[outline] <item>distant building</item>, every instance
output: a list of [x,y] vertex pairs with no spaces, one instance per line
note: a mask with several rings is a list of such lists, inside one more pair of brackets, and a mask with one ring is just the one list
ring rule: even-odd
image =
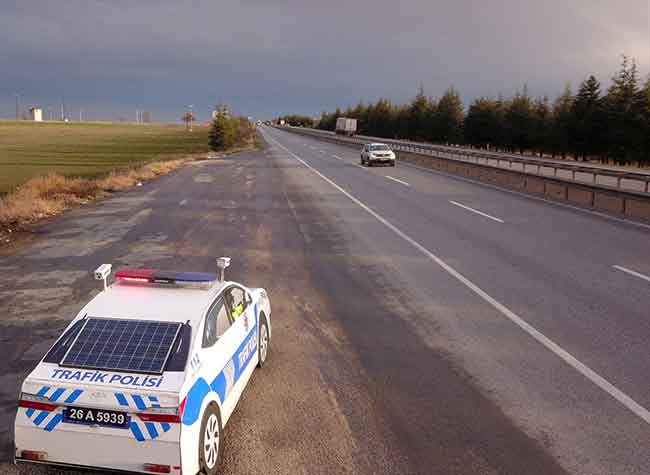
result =
[[147,111],[143,111],[142,114],[142,122],[145,123],[151,123],[151,112]]
[[228,118],[231,116],[231,112],[228,106],[224,104],[218,104],[212,114],[212,119],[216,119],[217,117],[221,117]]
[[43,121],[43,112],[41,108],[36,108],[34,107],[29,109],[29,116],[30,120],[36,121],[38,122]]

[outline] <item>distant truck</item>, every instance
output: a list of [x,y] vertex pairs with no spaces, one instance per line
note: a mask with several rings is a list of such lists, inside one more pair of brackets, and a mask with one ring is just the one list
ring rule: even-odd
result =
[[344,135],[351,136],[355,134],[357,130],[357,119],[345,118],[341,117],[337,118],[335,132],[340,135]]

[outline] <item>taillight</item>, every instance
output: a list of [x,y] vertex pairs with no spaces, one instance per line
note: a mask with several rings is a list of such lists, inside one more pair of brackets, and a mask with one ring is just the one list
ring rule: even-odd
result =
[[186,403],[186,399],[183,399],[178,408],[171,407],[151,408],[137,414],[138,417],[143,421],[147,422],[170,423],[180,423],[182,414]]
[[19,400],[19,407],[50,412],[57,410],[57,405],[49,403],[34,402],[34,401]]
[[145,463],[143,466],[144,470],[149,472],[156,473],[171,473],[171,467],[168,465],[155,464],[149,463]]
[[37,461],[43,461],[47,459],[47,452],[25,450],[21,452],[21,458],[28,460]]
[[180,423],[180,416],[177,414],[170,414],[147,412],[137,414],[139,418],[143,421],[148,422],[171,423]]

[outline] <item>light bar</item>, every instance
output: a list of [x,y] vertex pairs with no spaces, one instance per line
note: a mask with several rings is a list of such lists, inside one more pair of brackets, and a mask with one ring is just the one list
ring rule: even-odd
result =
[[126,282],[141,283],[174,285],[193,284],[211,284],[217,280],[217,275],[210,273],[188,272],[167,271],[155,269],[144,269],[126,268],[118,271],[115,275],[116,279]]

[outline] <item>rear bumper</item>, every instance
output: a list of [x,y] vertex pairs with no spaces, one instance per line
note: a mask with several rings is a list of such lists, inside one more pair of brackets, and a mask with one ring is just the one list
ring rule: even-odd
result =
[[[62,426],[51,432],[48,432],[39,427],[15,426],[15,462],[70,467],[125,473],[150,473],[143,468],[146,463],[154,464],[169,465],[171,474],[181,474],[180,434],[177,427],[155,440],[138,441],[126,435],[122,436],[104,432],[100,429],[90,429],[86,431],[73,427],[67,430]],[[26,460],[22,455],[23,451],[35,451],[47,453],[45,460]]]
[[54,462],[40,462],[23,459],[16,457],[14,461],[15,464],[40,465],[67,469],[80,470],[90,470],[109,473],[129,475],[140,475],[147,472],[138,472],[121,470],[117,469],[100,467],[79,465]]

